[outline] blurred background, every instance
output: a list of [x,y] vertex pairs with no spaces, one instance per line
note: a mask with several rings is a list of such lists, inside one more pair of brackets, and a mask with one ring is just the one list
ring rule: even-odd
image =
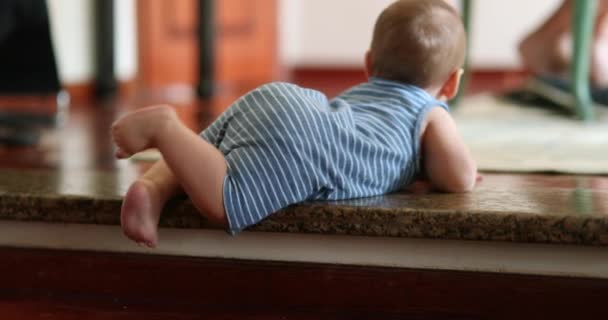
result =
[[[363,72],[363,57],[370,43],[374,20],[392,0],[221,0],[1,0],[0,8],[0,145],[37,145],[43,132],[34,127],[62,125],[67,114],[92,113],[104,115],[106,123],[97,123],[100,138],[115,118],[130,109],[166,102],[176,107],[183,120],[196,131],[202,129],[238,97],[261,84],[273,81],[288,81],[320,90],[332,97],[350,86],[365,80]],[[546,18],[560,4],[559,0],[514,1],[485,0],[475,2],[471,43],[472,80],[467,89],[468,93],[506,90],[520,85],[527,75],[520,62],[517,47],[522,37]]]
[[[225,0],[221,1],[193,0],[47,0],[50,19],[51,35],[61,82],[76,99],[85,98],[96,90],[91,86],[100,81],[98,72],[111,72],[107,69],[99,68],[99,54],[113,54],[113,62],[106,67],[112,67],[116,90],[145,92],[154,99],[185,99],[196,92],[205,95],[238,95],[261,83],[274,80],[304,82],[313,86],[316,78],[333,80],[328,84],[318,83],[331,94],[355,81],[362,66],[362,57],[369,45],[373,23],[379,13],[392,0],[366,0],[360,1],[338,0]],[[471,44],[472,66],[475,71],[521,71],[517,48],[518,41],[530,30],[546,18],[559,4],[558,0],[514,1],[486,0],[476,1]],[[113,34],[99,33],[99,20],[105,20],[113,26],[105,28]],[[108,38],[110,50],[100,48],[98,36]],[[113,91],[111,80],[106,85],[101,91]],[[200,83],[211,79],[212,83]]]

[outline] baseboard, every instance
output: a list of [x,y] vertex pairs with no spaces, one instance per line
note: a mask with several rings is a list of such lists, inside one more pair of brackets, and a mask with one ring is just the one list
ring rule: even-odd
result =
[[[335,96],[345,89],[362,82],[366,81],[366,76],[362,68],[356,67],[297,66],[295,66],[287,70],[283,79],[305,87],[321,90],[329,96]],[[489,91],[502,91],[521,86],[525,79],[529,77],[529,72],[519,69],[472,69],[467,91],[468,94]],[[71,95],[73,105],[87,104],[95,99],[95,87],[92,81],[65,84],[64,88]],[[135,79],[124,81],[119,81],[117,97],[122,99],[136,96],[140,90]],[[144,90],[144,96],[154,96],[159,95],[164,97],[164,91],[155,90],[148,92]]]
[[[298,66],[291,69],[289,73],[289,79],[294,82],[302,86],[314,88],[323,91],[329,96],[333,96],[338,94],[343,90],[366,80],[365,74],[362,68],[356,67],[341,67],[337,68],[329,67],[305,66]],[[466,92],[472,94],[487,91],[502,91],[514,88],[522,85],[525,79],[529,77],[529,71],[518,69],[472,69]]]
[[[96,99],[95,88],[95,84],[91,81],[86,81],[84,82],[64,84],[63,87],[70,95],[72,104],[76,106],[85,104],[89,104]],[[136,92],[136,82],[133,78],[133,80],[118,81],[117,98],[122,99],[128,98],[133,96]]]

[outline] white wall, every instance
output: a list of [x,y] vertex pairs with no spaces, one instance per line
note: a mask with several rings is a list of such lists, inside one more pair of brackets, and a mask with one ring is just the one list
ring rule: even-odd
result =
[[[351,67],[361,65],[364,54],[370,43],[374,21],[384,7],[393,0],[281,0],[281,41],[280,45],[283,62],[290,66],[297,65],[322,66],[326,65]],[[473,25],[474,33],[472,40],[472,57],[474,66],[490,68],[514,68],[520,65],[517,52],[517,44],[526,32],[538,24],[559,4],[561,0],[513,0],[509,1],[499,0],[476,0]]]
[[92,5],[92,0],[47,0],[49,10],[52,40],[55,48],[56,58],[59,69],[60,79],[65,83],[74,83],[86,81],[90,81],[93,76],[94,60],[93,45],[94,41],[92,37],[93,32]]
[[371,39],[372,29],[377,14],[393,0],[281,0],[281,16],[280,24],[283,36],[280,46],[284,62],[289,65],[309,65],[320,66],[327,65],[334,66],[360,64],[363,60],[363,55],[369,45]]
[[[279,44],[281,61],[288,66],[307,66],[361,67],[363,55],[368,48],[375,19],[380,11],[393,0],[279,0]],[[515,68],[520,65],[516,49],[518,41],[529,30],[539,23],[559,4],[560,0],[482,0],[476,0],[473,26],[472,57],[474,66],[490,68]],[[47,0],[50,12],[52,35],[56,50],[61,80],[65,83],[78,83],[90,81],[94,75],[93,0]],[[116,75],[121,80],[132,79],[137,73],[136,8],[135,0],[119,0],[115,2],[116,26]]]
[[[94,61],[95,57],[94,44],[93,0],[47,0],[50,16],[52,37],[55,48],[61,81],[67,84],[88,82],[94,78]],[[137,68],[136,17],[135,10],[135,0],[120,0],[115,2],[115,44],[115,72],[119,80],[128,80],[135,76]]]
[[302,31],[301,28],[303,24],[301,11],[303,6],[302,0],[279,0],[278,16],[279,36],[278,34],[279,48],[279,57],[284,65],[294,65],[299,63],[302,58],[300,53],[302,49],[300,40]]
[[115,72],[118,80],[129,80],[134,78],[137,72],[138,61],[137,32],[137,23],[136,4],[135,0],[117,0],[114,7],[115,21]]
[[500,0],[476,0],[473,24],[473,33],[471,47],[471,54],[473,65],[479,67],[517,67],[521,65],[517,51],[518,43],[525,35],[543,22],[555,9],[562,2],[558,0],[512,0],[508,1]]

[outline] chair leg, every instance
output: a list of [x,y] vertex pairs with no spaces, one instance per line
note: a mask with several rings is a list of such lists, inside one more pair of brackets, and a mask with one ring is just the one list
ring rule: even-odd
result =
[[465,72],[463,75],[461,83],[458,94],[452,101],[451,105],[457,105],[466,91],[470,77],[470,53],[472,33],[471,23],[473,9],[472,5],[472,0],[461,0],[461,4],[462,16],[463,23],[467,37],[467,47],[466,49],[464,66],[463,67]]
[[591,99],[589,73],[590,69],[591,51],[595,20],[595,14],[597,6],[597,0],[574,0],[573,25],[573,34],[574,38],[573,45],[572,76],[573,93],[576,111],[579,118],[586,121],[593,120],[594,116],[593,103]]

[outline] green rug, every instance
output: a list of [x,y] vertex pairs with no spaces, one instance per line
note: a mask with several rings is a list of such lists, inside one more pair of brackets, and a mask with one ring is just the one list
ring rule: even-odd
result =
[[532,106],[524,106],[490,95],[480,95],[463,99],[458,107],[454,108],[453,114],[462,135],[478,164],[480,170],[504,172],[554,172],[576,174],[608,174],[608,108],[602,107],[596,109],[598,118],[594,123],[584,123],[565,115],[557,109],[551,109]]

